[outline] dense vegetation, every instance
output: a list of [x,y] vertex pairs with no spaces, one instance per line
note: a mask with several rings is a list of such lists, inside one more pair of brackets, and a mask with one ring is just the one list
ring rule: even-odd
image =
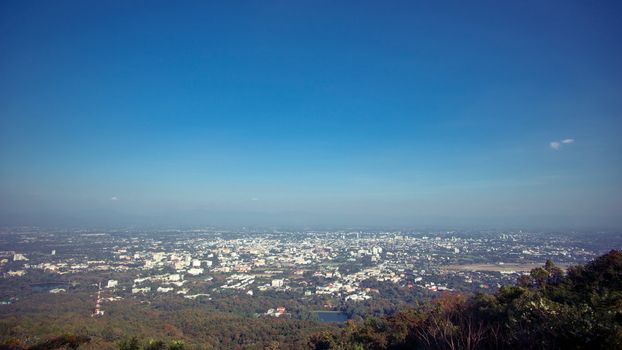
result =
[[185,305],[174,304],[174,300],[171,296],[169,310],[156,309],[153,305],[138,303],[111,304],[105,317],[97,319],[85,316],[81,312],[65,313],[61,316],[21,315],[0,320],[0,332],[7,349],[27,349],[59,334],[66,332],[90,338],[90,341],[81,345],[80,349],[121,349],[125,350],[154,349],[154,344],[161,342],[167,346],[174,342],[183,343],[185,349],[263,349],[272,343],[280,344],[284,348],[305,348],[309,336],[314,333],[331,327],[317,322],[285,318],[260,318],[244,316],[201,308],[192,309]]
[[[99,319],[88,317],[92,302],[90,295],[52,295],[32,296],[29,303],[12,304],[11,314],[5,314],[0,322],[0,349],[22,350],[69,349],[168,350],[197,349],[450,349],[567,349],[607,349],[622,348],[622,252],[612,251],[586,265],[569,268],[566,273],[549,261],[543,267],[532,270],[530,275],[521,277],[514,286],[503,286],[496,294],[463,295],[447,293],[427,303],[413,301],[410,309],[393,312],[395,306],[380,304],[379,308],[393,315],[380,317],[367,316],[363,318],[355,308],[347,312],[355,317],[344,325],[321,324],[302,313],[290,318],[268,318],[248,316],[246,308],[261,310],[274,304],[276,296],[250,300],[232,295],[226,305],[213,305],[167,296],[155,299],[149,304],[129,301],[108,304],[106,317]],[[229,307],[240,312],[222,312]],[[294,308],[293,299],[285,305]]]
[[618,349],[622,348],[622,252],[612,251],[585,266],[570,267],[566,274],[549,260],[544,267],[532,270],[530,275],[521,277],[515,286],[504,286],[494,295],[477,294],[470,297],[447,294],[430,303],[383,318],[367,318],[361,323],[350,322],[342,330],[325,332],[311,336],[310,348],[318,349]]

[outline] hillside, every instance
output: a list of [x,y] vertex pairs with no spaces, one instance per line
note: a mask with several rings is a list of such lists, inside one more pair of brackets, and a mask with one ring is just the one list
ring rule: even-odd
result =
[[523,276],[514,286],[504,286],[494,295],[477,294],[472,296],[446,294],[430,303],[406,310],[388,318],[369,318],[360,324],[350,323],[341,331],[318,333],[311,338],[310,345],[313,349],[495,349],[613,349],[622,347],[622,252],[613,250],[584,266],[570,267],[565,274],[549,260],[544,267],[534,268],[528,276]]

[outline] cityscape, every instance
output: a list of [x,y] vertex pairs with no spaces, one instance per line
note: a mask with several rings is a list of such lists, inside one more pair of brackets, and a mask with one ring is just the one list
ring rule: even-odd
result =
[[622,350],[622,0],[484,1],[279,1],[2,0],[0,10],[0,350]]
[[[26,227],[2,232],[0,244],[0,266],[3,278],[0,304],[29,303],[28,294],[39,292],[72,294],[79,291],[91,293],[94,305],[93,316],[104,316],[107,304],[122,303],[126,299],[148,302],[158,294],[169,294],[192,300],[201,298],[207,302],[240,294],[250,298],[270,293],[300,300],[301,304],[322,305],[320,311],[348,311],[346,305],[363,301],[389,299],[394,295],[384,295],[386,287],[400,290],[403,298],[429,296],[444,292],[473,292],[494,293],[500,286],[513,283],[522,275],[550,260],[563,267],[584,264],[613,248],[621,249],[622,236],[617,237],[617,247],[608,233],[593,233],[587,241],[583,234],[562,232],[496,231],[416,231],[314,230],[298,231],[200,228],[181,230],[46,230]],[[262,313],[253,316],[292,316],[291,312],[278,304]]]

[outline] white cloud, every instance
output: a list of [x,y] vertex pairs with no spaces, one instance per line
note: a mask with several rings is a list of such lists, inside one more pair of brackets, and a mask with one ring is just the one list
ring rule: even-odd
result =
[[562,146],[563,146],[575,143],[575,139],[569,138],[558,141],[551,141],[549,144],[552,149],[557,151],[560,150],[561,150]]
[[118,199],[118,197],[114,196],[109,199],[112,201],[117,201]]
[[251,201],[259,201],[259,198],[255,197],[250,198]]

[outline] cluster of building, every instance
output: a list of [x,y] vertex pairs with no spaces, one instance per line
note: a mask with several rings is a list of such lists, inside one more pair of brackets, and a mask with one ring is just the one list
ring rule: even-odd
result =
[[[389,284],[404,288],[432,293],[449,290],[493,290],[501,284],[513,282],[531,264],[542,264],[547,258],[566,265],[583,263],[613,247],[599,247],[579,235],[572,236],[558,233],[528,232],[505,232],[327,231],[305,231],[301,232],[200,229],[196,230],[142,231],[85,231],[51,232],[39,230],[4,232],[3,241],[22,242],[20,250],[0,251],[0,272],[6,282],[36,271],[57,274],[62,281],[86,274],[115,276],[103,281],[109,300],[124,298],[148,298],[157,293],[177,294],[186,298],[211,297],[223,293],[243,293],[252,297],[255,293],[285,292],[298,293],[305,297],[331,297],[354,302],[372,299],[381,295],[382,289],[371,284]],[[278,308],[269,313],[275,316],[281,314]]]

